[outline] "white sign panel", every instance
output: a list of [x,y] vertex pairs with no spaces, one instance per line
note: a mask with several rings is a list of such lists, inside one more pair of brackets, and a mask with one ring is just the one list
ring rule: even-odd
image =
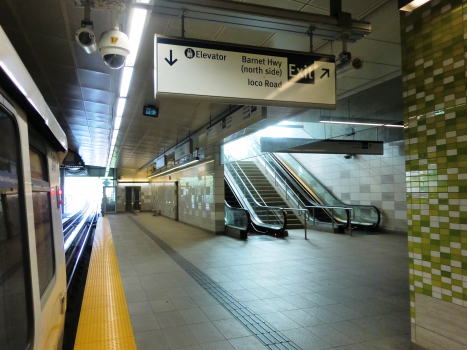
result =
[[228,136],[235,132],[244,128],[262,119],[266,118],[266,108],[255,106],[243,106],[243,107],[231,114],[225,117],[208,129],[207,134],[207,142],[211,143]]
[[190,139],[184,143],[180,145],[175,148],[175,160],[177,160],[188,155],[192,153],[192,140]]
[[232,102],[250,104],[259,104],[271,106],[310,107],[334,109],[336,104],[336,76],[334,56],[266,49],[254,47],[239,46],[210,42],[196,41],[163,37],[155,35],[155,62],[154,66],[155,98],[165,95],[193,98],[199,98],[215,102]]

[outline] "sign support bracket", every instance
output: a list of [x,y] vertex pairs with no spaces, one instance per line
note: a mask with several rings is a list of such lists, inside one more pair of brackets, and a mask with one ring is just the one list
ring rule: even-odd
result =
[[184,9],[183,8],[182,13],[180,16],[181,22],[181,37],[184,38],[185,38],[185,18],[186,10]]

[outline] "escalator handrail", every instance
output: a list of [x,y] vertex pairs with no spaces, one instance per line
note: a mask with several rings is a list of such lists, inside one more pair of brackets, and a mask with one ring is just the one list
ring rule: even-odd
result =
[[[368,208],[374,210],[377,215],[377,219],[373,226],[374,227],[378,227],[380,223],[381,219],[381,214],[379,209],[375,206],[371,205],[367,205],[347,204],[343,202],[338,198],[321,183],[315,176],[305,169],[304,169],[308,174],[328,192],[328,194],[332,196],[337,202],[341,203],[343,207],[357,208]],[[302,184],[307,187],[304,192],[299,183],[295,178],[298,177],[294,174],[289,174],[287,170],[283,168],[283,166],[279,163],[286,163],[273,153],[272,154],[268,154],[275,163],[284,171],[287,176],[291,177],[291,179],[297,183],[298,190],[302,192],[302,194],[309,195],[314,192],[305,184]],[[354,215],[353,219],[355,219],[355,210],[353,210],[353,215]],[[320,201],[323,202],[323,200]],[[339,209],[345,209],[341,208]]]
[[228,204],[226,200],[224,200],[225,205],[229,210],[238,211],[243,211],[245,214],[247,218],[247,226],[246,231],[249,232],[252,226],[251,221],[251,216],[250,212],[246,209],[245,208],[241,208],[233,207]]
[[[284,167],[281,163],[286,163],[273,153],[262,153],[257,151],[258,155],[264,157],[266,154],[273,162],[283,173],[293,183],[297,183],[297,188],[302,195],[306,197],[312,196],[319,200],[323,204],[325,204],[323,200],[316,196],[312,190],[305,184],[301,185],[308,187],[304,189],[300,186],[301,182],[297,181],[298,176],[293,173],[289,174],[289,173]],[[374,228],[379,226],[381,219],[381,215],[379,210],[376,206],[368,205],[352,205],[344,203],[339,199],[330,191],[319,181],[317,180],[315,176],[305,169],[304,169],[307,173],[329,193],[337,202],[341,203],[343,207],[338,209],[343,210],[345,206],[349,207],[358,208],[369,208],[375,211],[377,215],[377,219],[373,226]],[[252,137],[257,148],[260,144],[258,137]],[[334,217],[333,213],[329,213],[325,210],[324,210],[331,218]],[[313,204],[316,202],[312,200],[307,199]],[[355,209],[352,212],[355,217]],[[289,171],[292,172],[292,169]]]
[[[280,179],[282,183],[286,188],[290,189],[292,195],[295,197],[298,204],[303,206],[303,208],[307,208],[307,206],[294,191],[286,181],[278,173],[276,169],[272,168],[274,172],[275,176],[276,176]],[[268,165],[271,168],[268,161],[267,162],[266,156],[269,156],[276,166],[278,166],[274,158],[271,157],[269,153],[262,153],[258,151],[256,153],[258,157],[262,158],[264,162],[265,166],[265,172]],[[335,221],[338,225],[342,223],[338,222],[341,220],[338,215],[334,215],[334,213],[327,210],[322,211],[328,216],[331,221]],[[257,146],[260,144],[255,136],[254,140]],[[308,198],[309,202],[315,205],[316,202]],[[329,206],[325,206],[321,209],[328,209]],[[302,192],[301,190],[303,196],[308,197]],[[279,169],[284,170],[280,166]],[[286,177],[289,174],[285,173]],[[300,210],[299,208],[294,210]],[[338,209],[343,209],[342,207]],[[300,192],[300,188],[299,189]]]
[[[283,218],[283,224],[279,231],[282,233],[286,230],[286,225],[287,221],[286,217],[287,215],[285,211],[281,209],[283,208],[265,206],[258,203],[245,184],[241,178],[236,170],[231,163],[226,163],[227,167],[226,168],[227,171],[230,175],[230,168],[234,169],[233,170],[237,175],[237,176],[244,188],[250,196],[254,202],[254,205],[262,209],[269,210],[277,210],[279,209],[282,214]],[[274,225],[270,225],[272,224],[265,223],[260,219],[257,216],[256,212],[254,212],[255,216],[255,220],[259,222],[254,224],[259,226],[264,225],[269,228],[274,229]],[[252,208],[253,210],[253,205]]]

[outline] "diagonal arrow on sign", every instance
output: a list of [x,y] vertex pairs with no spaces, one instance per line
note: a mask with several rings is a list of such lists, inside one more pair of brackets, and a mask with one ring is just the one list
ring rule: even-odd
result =
[[330,70],[326,68],[322,68],[322,70],[325,72],[321,75],[320,79],[322,79],[326,74],[329,78],[330,76]]
[[177,59],[173,60],[172,55],[172,50],[170,50],[170,62],[169,59],[165,58],[165,59],[170,66],[174,66],[172,65],[174,64],[178,61]]

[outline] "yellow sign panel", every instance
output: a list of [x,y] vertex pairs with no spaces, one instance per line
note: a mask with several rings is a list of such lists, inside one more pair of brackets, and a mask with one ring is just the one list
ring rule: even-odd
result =
[[117,44],[118,40],[118,37],[111,37],[111,44]]

